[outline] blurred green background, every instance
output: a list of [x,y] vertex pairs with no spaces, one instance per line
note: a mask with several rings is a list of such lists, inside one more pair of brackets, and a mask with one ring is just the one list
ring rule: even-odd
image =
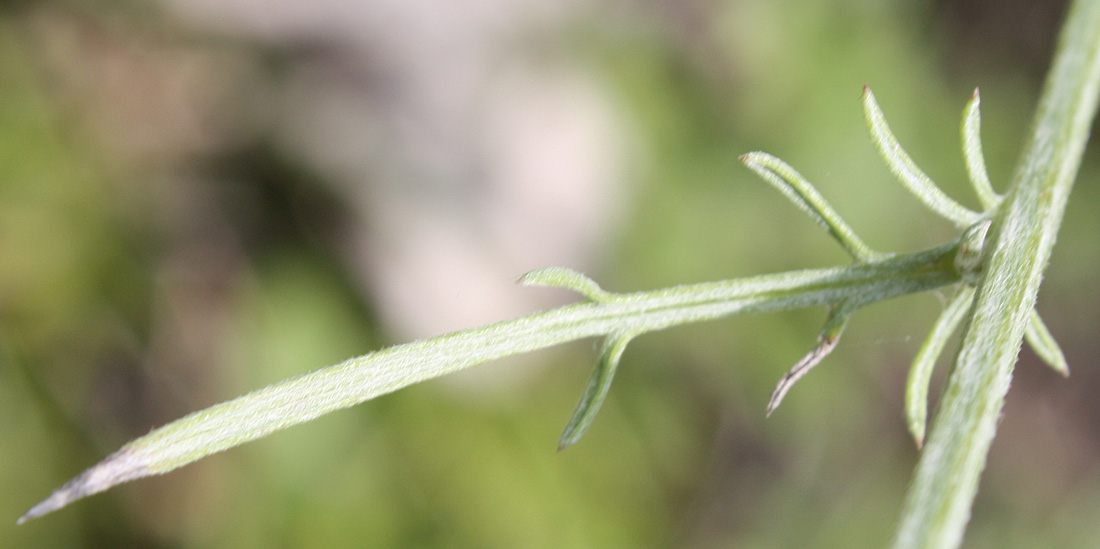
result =
[[[974,86],[981,86],[986,159],[997,187],[1004,189],[1033,108],[1063,9],[1060,2],[926,1],[917,2],[700,0],[313,2],[59,0],[3,3],[0,12],[0,547],[880,547],[889,540],[917,454],[903,424],[902,395],[907,366],[943,302],[929,294],[876,305],[856,316],[836,352],[795,388],[771,419],[763,411],[776,380],[814,344],[823,310],[738,318],[650,334],[629,346],[608,402],[584,441],[559,455],[555,444],[594,364],[594,342],[573,344],[425,383],[201,461],[168,475],[129,484],[16,528],[15,519],[54,489],[128,440],[177,417],[272,382],[390,344],[503,319],[570,301],[570,295],[512,284],[526,270],[554,264],[585,271],[610,290],[632,290],[846,262],[844,254],[812,222],[736,162],[740,153],[762,149],[784,158],[814,182],[872,247],[909,252],[953,239],[951,227],[920,207],[889,175],[865,135],[858,100],[862,84],[872,85],[897,135],[920,165],[951,194],[973,208],[958,144],[958,117]],[[1040,309],[1075,370],[1065,381],[1023,351],[967,534],[968,547],[1093,547],[1100,536],[1100,376],[1096,369],[1100,260],[1096,147],[1085,160],[1040,297]]]

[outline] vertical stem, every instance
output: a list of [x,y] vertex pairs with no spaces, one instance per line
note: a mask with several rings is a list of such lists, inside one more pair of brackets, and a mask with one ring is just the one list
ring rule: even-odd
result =
[[1100,0],[1077,0],[1071,5],[1028,141],[1011,186],[987,240],[983,280],[978,289],[972,316],[907,497],[893,546],[901,548],[919,547],[952,548],[961,543],[978,483],[997,424],[1021,342],[1080,161],[1095,111],[1100,87]]

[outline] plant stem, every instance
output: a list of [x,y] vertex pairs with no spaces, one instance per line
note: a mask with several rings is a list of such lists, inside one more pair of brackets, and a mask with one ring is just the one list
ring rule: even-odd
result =
[[1100,0],[1078,0],[1071,5],[1031,131],[1008,193],[999,210],[986,245],[983,280],[978,287],[970,321],[907,497],[893,546],[900,548],[953,548],[961,543],[979,480],[992,441],[1020,346],[1061,221],[1094,115],[1100,88]]

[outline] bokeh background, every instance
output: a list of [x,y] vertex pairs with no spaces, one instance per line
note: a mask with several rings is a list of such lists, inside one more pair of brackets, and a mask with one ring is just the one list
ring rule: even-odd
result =
[[[17,528],[14,519],[72,476],[152,427],[283,378],[391,344],[520,315],[575,299],[564,293],[512,284],[526,270],[555,264],[585,271],[610,290],[631,290],[847,262],[842,252],[801,213],[736,162],[739,153],[762,149],[782,157],[811,179],[873,247],[910,252],[954,238],[951,227],[919,206],[890,176],[865,136],[858,99],[863,83],[871,84],[904,146],[946,190],[972,208],[958,143],[958,117],[973,88],[980,85],[987,159],[996,186],[1004,189],[1031,115],[1064,7],[1061,2],[996,1],[572,0],[360,0],[59,0],[0,3],[0,547],[880,547],[889,541],[917,453],[903,425],[902,402],[906,368],[943,302],[931,294],[874,305],[856,317],[837,351],[797,386],[770,420],[762,413],[774,384],[813,344],[825,314],[818,310],[724,320],[646,335],[629,346],[607,404],[583,442],[559,454],[555,443],[593,368],[595,341],[571,344],[422,384],[201,461],[168,475],[129,484]],[[966,538],[970,547],[1093,547],[1100,535],[1100,374],[1096,371],[1100,259],[1096,147],[1089,149],[1038,304],[1074,369],[1067,382],[1023,351]]]

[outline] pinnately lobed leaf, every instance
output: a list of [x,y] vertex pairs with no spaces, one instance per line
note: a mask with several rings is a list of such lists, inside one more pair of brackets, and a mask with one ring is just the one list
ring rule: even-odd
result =
[[[21,523],[60,508],[76,500],[130,480],[167,472],[206,456],[418,382],[487,361],[588,337],[606,338],[595,372],[559,441],[559,450],[573,445],[586,433],[606,397],[625,348],[634,337],[649,331],[736,314],[821,306],[832,308],[816,347],[780,379],[766,409],[769,416],[794,384],[833,350],[850,318],[864,305],[897,296],[939,288],[962,280],[967,283],[938,322],[915,363],[907,392],[907,415],[919,446],[924,432],[928,376],[944,342],[961,318],[973,292],[969,286],[982,283],[989,216],[967,211],[945,195],[919,170],[893,137],[870,90],[865,87],[864,108],[873,138],[894,174],[932,210],[967,229],[958,240],[927,251],[901,255],[877,253],[865,244],[808,181],[783,161],[764,153],[748,153],[740,159],[826,229],[857,261],[846,268],[808,270],[626,294],[609,293],[580,272],[558,267],[535,270],[519,278],[523,285],[567,288],[580,294],[588,301],[503,322],[391,347],[270,386],[182,418],[133,441],[60,488],[17,520]],[[995,200],[981,157],[976,93],[964,114],[963,135],[968,171],[984,206]],[[1064,358],[1039,318],[1034,313],[1027,334],[1051,365],[1064,365]]]
[[566,433],[565,444],[583,434],[607,389],[601,379],[609,378],[628,338],[637,334],[732,315],[834,305],[852,298],[870,302],[938,288],[960,280],[953,264],[957,241],[922,252],[895,256],[872,263],[833,268],[798,271],[733,280],[685,285],[647,292],[608,294],[580,274],[566,269],[538,271],[525,279],[529,283],[570,287],[593,300],[486,326],[395,346],[281,382],[181,418],[132,441],[57,490],[19,519],[21,523],[123,482],[167,472],[204,457],[291,426],[430,378],[438,377],[480,363],[589,337],[610,336],[602,373],[598,371],[593,398],[582,401],[577,422]]

